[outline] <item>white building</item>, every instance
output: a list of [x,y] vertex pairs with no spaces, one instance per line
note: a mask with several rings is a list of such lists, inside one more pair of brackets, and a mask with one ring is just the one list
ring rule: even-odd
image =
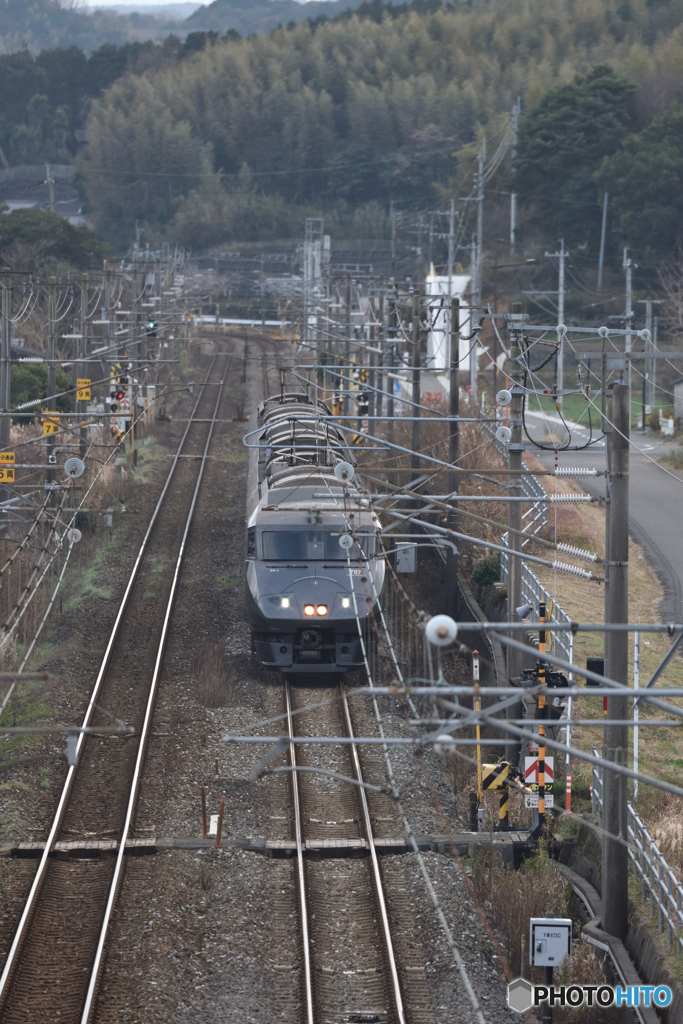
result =
[[[463,302],[463,296],[470,286],[471,276],[462,273],[454,274],[450,277],[450,291],[448,276],[436,276],[433,267],[425,280],[425,294],[438,299],[430,305],[429,315],[432,326],[427,338],[427,368],[434,371],[443,371],[449,367],[450,359],[450,298],[457,298],[461,299],[460,312],[460,371],[469,371],[470,363],[469,357],[471,346],[469,338],[470,330],[470,306]],[[477,357],[483,349],[478,349]]]

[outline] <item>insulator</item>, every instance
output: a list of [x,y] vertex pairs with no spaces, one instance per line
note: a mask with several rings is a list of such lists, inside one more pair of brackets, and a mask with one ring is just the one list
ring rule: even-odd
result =
[[579,567],[573,566],[567,563],[555,561],[552,566],[555,570],[559,571],[588,580],[594,579],[593,574]]
[[589,502],[593,500],[592,495],[580,494],[561,494],[557,495],[548,495],[546,501],[553,503],[560,503],[567,504]]
[[560,467],[555,470],[554,476],[559,477],[593,477],[597,476],[597,471],[595,468],[581,467]]
[[557,550],[575,557],[584,559],[590,562],[596,562],[599,556],[574,546],[563,543],[557,543]]

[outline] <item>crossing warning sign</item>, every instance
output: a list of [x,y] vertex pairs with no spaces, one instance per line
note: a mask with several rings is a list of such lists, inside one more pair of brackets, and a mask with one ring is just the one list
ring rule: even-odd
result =
[[[538,768],[538,757],[530,757],[526,756],[525,761],[524,786],[527,791],[525,795],[525,807],[530,808],[538,808],[539,775]],[[545,757],[545,802],[546,808],[554,807],[554,800],[552,792],[552,787],[554,779],[554,757]]]

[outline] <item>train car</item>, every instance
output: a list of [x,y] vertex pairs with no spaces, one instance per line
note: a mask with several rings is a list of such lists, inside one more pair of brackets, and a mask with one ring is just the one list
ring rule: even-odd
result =
[[373,636],[372,619],[384,581],[384,561],[379,557],[378,530],[380,525],[353,471],[354,460],[340,430],[323,417],[332,415],[326,403],[313,401],[306,393],[284,392],[265,400],[257,410],[257,429],[244,439],[250,451],[248,489],[245,600],[252,638],[252,650],[264,667],[294,676],[301,674],[340,674],[363,664],[359,627],[368,638]]

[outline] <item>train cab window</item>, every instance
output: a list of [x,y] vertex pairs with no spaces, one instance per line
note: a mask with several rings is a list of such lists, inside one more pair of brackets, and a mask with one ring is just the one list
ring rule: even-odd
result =
[[[290,531],[266,531],[262,532],[263,557],[267,560],[333,560],[346,561],[347,557],[345,550],[339,545],[339,531],[314,531],[310,530]],[[360,531],[359,538],[362,554],[365,558],[374,557],[374,534]],[[355,548],[351,553],[351,559],[357,559],[358,554]]]
[[249,528],[247,531],[247,539],[246,558],[256,558],[256,532],[255,528]]

